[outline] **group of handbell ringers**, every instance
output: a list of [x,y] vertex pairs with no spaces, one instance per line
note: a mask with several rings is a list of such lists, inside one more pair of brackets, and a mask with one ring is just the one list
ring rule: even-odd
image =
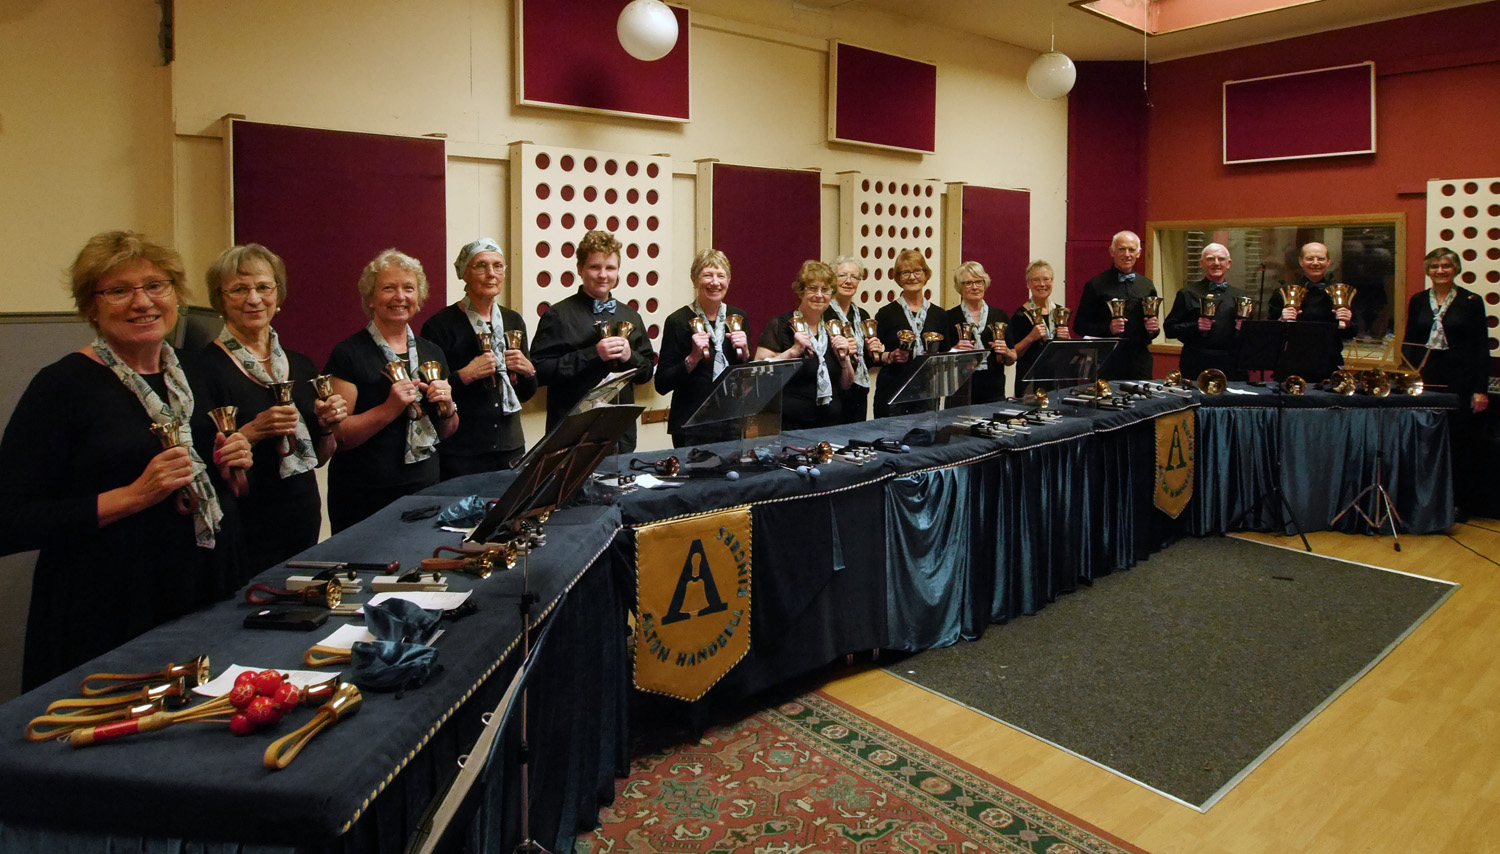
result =
[[[609,373],[634,368],[633,381],[672,395],[668,431],[676,448],[734,437],[732,425],[685,426],[725,369],[752,359],[796,360],[801,365],[783,392],[782,422],[789,430],[865,420],[873,382],[875,417],[903,414],[922,404],[891,404],[924,351],[988,350],[961,398],[981,404],[1003,398],[1008,366],[1024,377],[1046,341],[1078,335],[1121,339],[1101,371],[1106,379],[1148,379],[1152,373],[1148,345],[1162,330],[1182,341],[1182,371],[1189,377],[1210,366],[1237,378],[1234,352],[1243,313],[1211,310],[1244,296],[1226,279],[1231,263],[1227,248],[1211,243],[1199,259],[1205,278],[1182,289],[1163,324],[1142,300],[1157,293],[1150,280],[1134,272],[1141,240],[1125,231],[1111,241],[1112,267],[1086,283],[1075,313],[1052,301],[1053,268],[1037,260],[1024,270],[1029,298],[1010,315],[984,302],[991,278],[977,261],[961,263],[952,274],[960,304],[946,311],[930,301],[931,270],[922,251],[902,250],[892,264],[901,295],[872,314],[855,300],[868,271],[857,257],[803,263],[793,284],[795,307],[769,320],[752,348],[742,311],[726,303],[732,270],[725,254],[706,248],[692,260],[693,301],[665,319],[658,362],[640,314],[611,295],[620,278],[621,243],[609,232],[589,231],[575,247],[580,287],[544,313],[530,342],[522,316],[499,303],[507,266],[498,242],[483,238],[464,246],[453,264],[465,296],[433,315],[417,334],[410,325],[428,294],[429,282],[419,261],[395,248],[379,253],[360,273],[357,290],[369,323],[336,345],[322,375],[308,357],[282,346],[272,322],[288,298],[286,269],[278,256],[259,244],[230,247],[206,271],[210,301],[225,319],[222,333],[199,353],[178,353],[167,341],[187,297],[187,279],[179,253],[133,232],[99,233],[81,249],[68,274],[74,305],[96,332],[94,342],[40,370],[17,403],[0,445],[0,543],[7,552],[39,549],[24,651],[23,688],[33,687],[167,620],[233,593],[249,578],[316,543],[322,521],[314,469],[329,462],[329,522],[335,532],[357,523],[394,500],[447,478],[505,468],[525,450],[519,411],[541,385],[548,385],[548,430]],[[1444,247],[1425,258],[1432,287],[1411,297],[1405,341],[1425,349],[1423,379],[1464,395],[1471,404],[1454,423],[1455,441],[1473,441],[1487,377],[1486,320],[1479,296],[1457,285],[1460,258]],[[1349,312],[1327,296],[1328,249],[1314,242],[1301,248],[1304,296],[1297,307],[1273,298],[1269,311],[1283,320],[1341,324],[1341,337],[1352,335]],[[618,450],[636,449],[634,426]]]

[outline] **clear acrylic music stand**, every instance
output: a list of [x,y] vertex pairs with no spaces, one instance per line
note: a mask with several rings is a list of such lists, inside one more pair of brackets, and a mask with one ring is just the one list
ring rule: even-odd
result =
[[[741,446],[739,456],[728,461],[732,465],[750,459],[750,439],[779,435],[780,431],[780,412],[779,403],[782,391],[802,366],[801,359],[763,360],[731,366],[721,373],[713,390],[683,424],[685,428],[699,427],[727,422],[736,422]],[[748,431],[753,419],[764,412],[774,417],[761,420],[754,437]]]
[[937,402],[936,409],[941,409],[946,398],[959,390],[988,355],[989,350],[976,350],[953,351],[918,357],[918,368],[893,395],[890,401],[890,405],[924,402],[930,400]]
[[1034,384],[1051,383],[1056,387],[1061,384],[1096,383],[1102,365],[1119,344],[1121,339],[1109,338],[1082,338],[1078,339],[1053,339],[1045,342],[1038,356],[1020,382],[1030,382]]

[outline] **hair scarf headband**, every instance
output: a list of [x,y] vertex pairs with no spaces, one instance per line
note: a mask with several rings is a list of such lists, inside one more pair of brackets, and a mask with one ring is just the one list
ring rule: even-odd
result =
[[[173,348],[164,341],[161,346],[161,365],[167,387],[169,400],[164,402],[141,376],[122,361],[101,335],[91,345],[96,355],[136,397],[154,423],[165,425],[176,420],[186,424],[194,409],[194,398]],[[197,546],[212,549],[215,545],[215,535],[219,529],[223,514],[216,492],[207,475],[207,466],[189,441],[187,447],[192,463],[193,479],[187,487],[198,499],[198,506],[194,513],[195,542]]]

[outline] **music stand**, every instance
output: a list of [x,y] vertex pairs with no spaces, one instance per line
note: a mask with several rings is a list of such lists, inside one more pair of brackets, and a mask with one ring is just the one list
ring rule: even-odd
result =
[[603,406],[612,405],[615,398],[629,383],[637,371],[635,367],[624,371],[609,373],[598,384],[583,395],[570,411],[570,414],[576,413]]
[[514,850],[526,854],[547,854],[546,849],[530,837],[530,803],[529,688],[522,679],[531,664],[531,615],[538,598],[529,588],[529,551],[545,544],[542,523],[553,510],[572,499],[642,411],[644,406],[594,404],[587,408],[577,408],[522,457],[519,474],[508,490],[490,507],[481,523],[463,540],[467,543],[503,542],[514,548],[522,571],[522,586],[518,605],[522,623],[523,654],[517,673],[490,717],[470,754],[462,759],[459,772],[440,800],[432,808],[407,850],[423,854],[454,847],[457,843],[447,836],[471,789],[503,740],[498,737],[519,684],[521,841]]
[[891,397],[890,406],[931,400],[936,401],[936,409],[941,409],[945,399],[959,390],[988,355],[988,350],[976,350],[952,351],[922,356],[917,359],[917,368],[907,380]]
[[1284,392],[1280,383],[1282,366],[1295,363],[1301,354],[1295,356],[1288,363],[1288,327],[1300,325],[1276,320],[1245,320],[1240,328],[1241,342],[1238,367],[1247,377],[1251,371],[1271,372],[1275,378],[1268,384],[1275,400],[1275,429],[1273,437],[1273,453],[1271,486],[1262,492],[1250,506],[1230,521],[1229,528],[1234,529],[1246,519],[1253,516],[1269,501],[1271,506],[1272,522],[1279,536],[1289,525],[1300,538],[1306,551],[1311,552],[1310,544],[1296,518],[1282,485],[1282,444],[1284,405]]
[[1096,385],[1103,364],[1121,342],[1119,338],[1080,338],[1076,339],[1053,339],[1045,342],[1041,350],[1022,381],[1036,384],[1052,382],[1054,388],[1064,384],[1086,383]]
[[741,448],[739,461],[743,462],[748,457],[748,429],[752,419],[763,412],[774,413],[774,421],[764,425],[772,429],[757,434],[771,436],[780,434],[780,408],[768,408],[779,399],[784,388],[802,367],[801,359],[761,360],[730,366],[721,373],[709,395],[683,424],[683,428],[698,427],[732,421],[737,422]]

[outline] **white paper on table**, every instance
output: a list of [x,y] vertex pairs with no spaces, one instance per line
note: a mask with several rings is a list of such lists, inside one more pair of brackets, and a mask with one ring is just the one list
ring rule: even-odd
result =
[[374,635],[369,632],[367,626],[356,624],[345,624],[317,643],[318,646],[339,650],[350,651],[354,642],[374,642],[378,640]]
[[364,614],[364,606],[377,605],[391,599],[403,599],[411,602],[424,609],[445,611],[457,608],[468,599],[472,591],[451,591],[443,592],[421,591],[392,591],[375,594],[358,612]]
[[[233,664],[210,681],[193,689],[195,693],[205,696],[216,697],[226,694],[234,687],[234,683],[239,674],[245,672],[259,672],[268,668],[249,667]],[[337,672],[304,670],[286,670],[276,669],[290,682],[302,688],[325,682],[342,674]]]
[[1231,394],[1244,395],[1254,395],[1257,393],[1249,390],[1226,387],[1226,392]]
[[638,487],[650,489],[659,488],[671,488],[680,487],[684,485],[682,481],[665,481],[655,477],[650,474],[640,474],[636,476],[634,483]]

